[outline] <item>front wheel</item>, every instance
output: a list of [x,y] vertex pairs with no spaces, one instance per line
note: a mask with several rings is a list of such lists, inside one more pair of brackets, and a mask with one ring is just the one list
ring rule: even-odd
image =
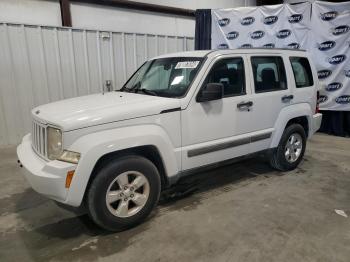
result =
[[299,124],[292,124],[287,127],[284,131],[279,144],[277,148],[272,152],[270,159],[270,163],[272,167],[278,170],[283,171],[293,170],[298,166],[302,159],[305,151],[306,143],[306,136],[304,128]]
[[153,163],[147,159],[139,156],[127,156],[110,162],[98,172],[89,189],[87,197],[87,205],[90,216],[96,224],[108,230],[114,231],[118,231],[126,229],[136,225],[143,221],[150,213],[157,203],[159,198],[161,187],[160,177],[157,169]]

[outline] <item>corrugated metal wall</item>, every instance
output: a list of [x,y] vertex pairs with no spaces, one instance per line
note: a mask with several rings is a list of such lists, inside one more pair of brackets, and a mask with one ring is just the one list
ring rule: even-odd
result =
[[139,34],[118,32],[108,32],[57,27],[36,26],[19,24],[0,23],[0,146],[19,143],[23,135],[30,131],[30,110],[35,106],[62,99],[94,93],[101,91],[106,80],[111,80],[113,89],[119,89],[136,68],[142,64],[146,59],[161,54],[194,49],[194,38],[172,36]]

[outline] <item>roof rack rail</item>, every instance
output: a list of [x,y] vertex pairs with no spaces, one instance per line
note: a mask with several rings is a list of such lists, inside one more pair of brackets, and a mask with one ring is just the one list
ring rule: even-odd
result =
[[306,50],[304,49],[287,48],[268,48],[264,47],[266,48],[262,47],[246,47],[248,48],[242,47],[237,48],[235,49],[253,49],[268,50],[282,50],[297,51],[301,51],[306,52]]

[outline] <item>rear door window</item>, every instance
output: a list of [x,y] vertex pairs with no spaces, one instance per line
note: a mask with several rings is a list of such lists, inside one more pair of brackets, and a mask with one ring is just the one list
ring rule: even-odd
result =
[[277,56],[255,56],[250,58],[251,60],[254,78],[255,88],[255,92],[258,93],[276,91],[287,89],[286,76],[285,69],[282,58]]

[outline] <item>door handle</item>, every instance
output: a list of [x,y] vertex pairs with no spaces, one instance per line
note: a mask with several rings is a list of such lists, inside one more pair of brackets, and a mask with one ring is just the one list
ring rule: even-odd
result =
[[286,95],[281,98],[282,100],[282,102],[288,102],[294,98],[294,96],[292,95]]
[[241,102],[237,104],[237,108],[240,110],[246,110],[250,111],[250,107],[254,106],[253,105],[253,102],[251,101],[247,101],[249,102]]

